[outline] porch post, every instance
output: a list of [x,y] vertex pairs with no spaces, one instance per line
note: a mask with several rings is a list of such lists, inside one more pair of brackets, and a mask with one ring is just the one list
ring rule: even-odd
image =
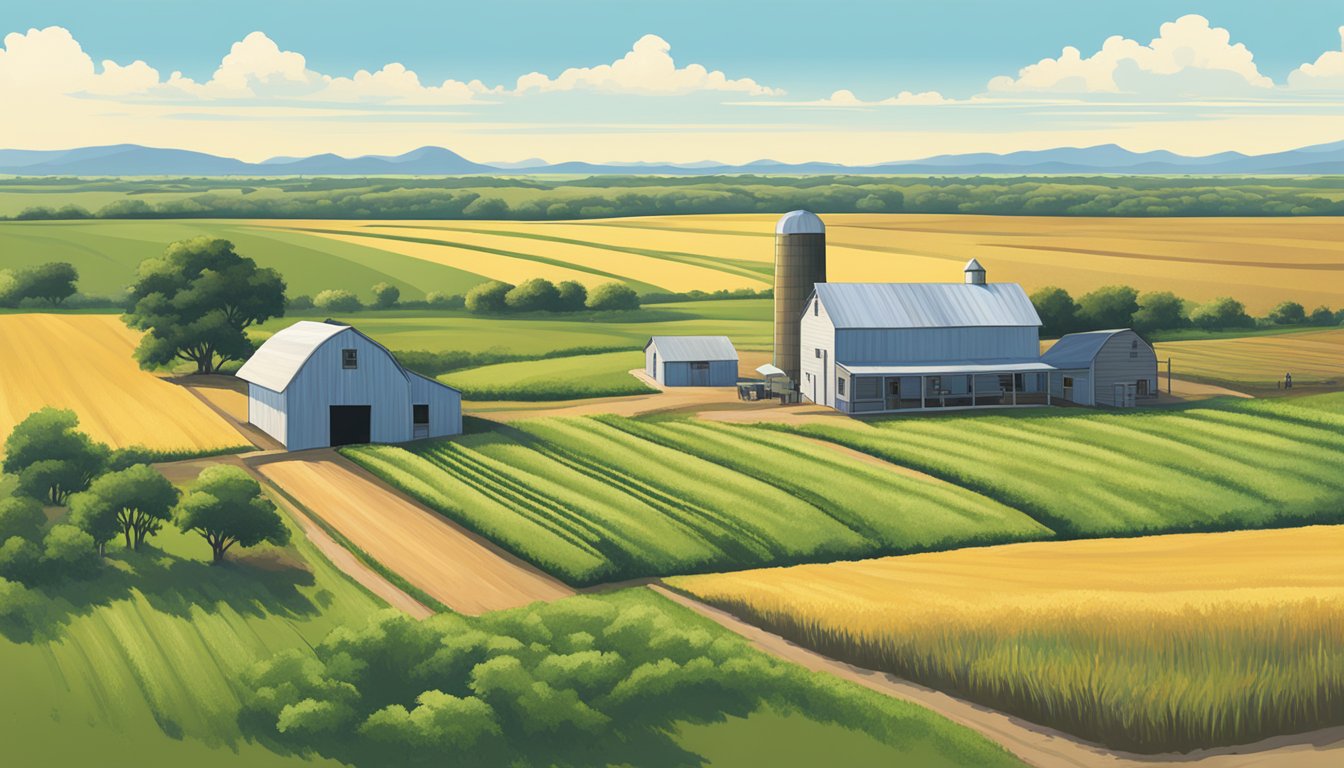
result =
[[1049,371],[1045,374],[1046,386],[1047,404],[1048,406],[1052,405],[1052,395],[1051,391],[1052,381],[1052,376]]
[[921,381],[921,410],[926,409],[926,394],[927,384],[925,376],[921,375],[920,377]]
[[1011,375],[1012,385],[1012,402],[1015,407],[1017,403],[1016,372]]
[[977,374],[969,374],[970,387],[969,387],[971,394],[971,407],[976,407],[976,384]]

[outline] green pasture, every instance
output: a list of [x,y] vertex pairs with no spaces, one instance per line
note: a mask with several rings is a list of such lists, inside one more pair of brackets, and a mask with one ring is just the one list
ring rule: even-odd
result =
[[439,380],[462,391],[464,398],[470,400],[560,400],[655,393],[659,391],[630,376],[629,371],[643,366],[644,353],[635,350],[488,365],[440,376]]
[[972,544],[996,543],[1047,537],[1051,531],[1018,512],[975,493],[873,467],[806,440],[736,427],[604,417],[576,419],[540,419],[411,447],[365,446],[342,449],[349,457],[435,509],[574,584],[587,584],[634,577],[865,557]]

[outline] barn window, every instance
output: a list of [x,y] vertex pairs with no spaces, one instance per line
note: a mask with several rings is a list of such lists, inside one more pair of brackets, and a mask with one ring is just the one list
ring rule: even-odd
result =
[[1137,358],[1138,354],[1138,339],[1131,340],[1131,345],[1130,358]]
[[691,370],[708,370],[710,366],[708,361],[697,361],[690,364]]
[[819,359],[820,358],[822,357],[822,352],[821,348],[814,348],[815,357]]
[[819,300],[814,300],[812,304],[813,312],[814,316],[819,316]]
[[837,378],[837,395],[841,396],[845,396],[846,392],[846,380],[843,378]]
[[418,425],[428,425],[430,420],[429,417],[429,404],[413,404],[413,424]]
[[1074,381],[1073,377],[1063,377],[1063,386],[1067,388],[1072,388],[1074,385]]
[[342,350],[342,369],[358,369],[358,349],[349,348]]

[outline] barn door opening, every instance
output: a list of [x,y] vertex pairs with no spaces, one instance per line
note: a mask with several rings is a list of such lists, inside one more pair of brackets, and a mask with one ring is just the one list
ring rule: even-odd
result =
[[330,407],[330,445],[334,447],[342,445],[368,443],[371,438],[371,406],[334,406]]
[[706,361],[690,362],[690,370],[691,378],[690,385],[704,387],[710,385],[710,364]]

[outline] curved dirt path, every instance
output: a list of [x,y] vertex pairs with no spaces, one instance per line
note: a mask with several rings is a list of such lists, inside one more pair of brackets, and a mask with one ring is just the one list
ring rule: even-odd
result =
[[742,620],[733,615],[658,584],[651,584],[648,588],[738,634],[760,650],[813,671],[826,672],[884,694],[922,706],[997,743],[1028,764],[1042,768],[1150,768],[1156,765],[1177,765],[1195,768],[1336,768],[1344,764],[1344,726],[1295,735],[1278,737],[1247,745],[1196,751],[1191,753],[1147,755],[1113,751],[1066,734],[901,679],[885,673],[859,667],[824,656]]
[[573,595],[574,590],[407,497],[327,448],[279,455],[261,456],[248,462],[252,468],[310,510],[364,552],[440,602],[458,612],[472,615]]

